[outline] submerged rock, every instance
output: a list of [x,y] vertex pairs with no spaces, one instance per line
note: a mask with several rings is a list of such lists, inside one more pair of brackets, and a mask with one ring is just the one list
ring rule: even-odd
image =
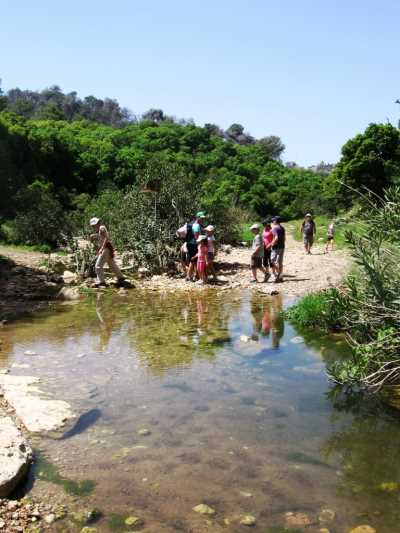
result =
[[143,524],[144,523],[142,519],[138,517],[134,516],[130,516],[125,519],[125,525],[129,526],[130,527],[135,527]]
[[313,522],[309,516],[307,514],[303,513],[299,513],[287,512],[285,515],[286,525],[289,527],[304,527],[312,524]]
[[256,525],[256,519],[254,516],[250,515],[246,515],[242,517],[239,523],[242,525],[248,526],[251,527]]
[[138,433],[141,436],[147,436],[151,435],[151,431],[150,430],[146,428],[143,428],[139,430]]
[[320,513],[318,518],[319,518],[320,523],[324,523],[333,521],[334,520],[336,515],[334,511],[330,509],[323,509]]
[[361,525],[351,529],[349,533],[376,533],[376,529],[368,525]]
[[384,482],[380,484],[378,488],[380,491],[387,492],[398,492],[400,489],[400,484],[395,482]]
[[205,504],[199,504],[193,508],[193,512],[194,511],[197,513],[204,515],[215,515],[216,511],[212,508]]

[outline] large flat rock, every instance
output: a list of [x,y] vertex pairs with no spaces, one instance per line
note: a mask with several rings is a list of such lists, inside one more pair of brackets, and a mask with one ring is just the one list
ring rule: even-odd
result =
[[5,399],[15,410],[17,416],[22,422],[28,431],[33,432],[53,431],[63,426],[67,420],[74,417],[69,405],[66,401],[55,400],[45,394],[38,388],[39,378],[28,376],[0,375],[0,387],[3,391]]
[[32,453],[24,438],[12,419],[6,416],[0,410],[0,498],[7,497],[23,478],[27,472],[31,461]]

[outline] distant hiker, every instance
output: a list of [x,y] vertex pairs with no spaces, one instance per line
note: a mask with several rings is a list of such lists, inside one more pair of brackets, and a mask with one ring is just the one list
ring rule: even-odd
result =
[[199,276],[201,283],[206,283],[207,279],[207,272],[206,272],[208,261],[208,254],[207,237],[204,235],[200,235],[197,240],[197,253],[196,257],[197,261],[197,272]]
[[334,249],[334,242],[335,228],[334,221],[332,221],[329,225],[327,231],[327,240],[326,244],[325,253],[327,253],[328,252],[329,244],[331,245],[331,251],[335,250]]
[[281,225],[280,221],[280,217],[277,216],[272,219],[272,229],[273,239],[271,245],[271,256],[272,268],[275,279],[273,280],[277,283],[283,281],[282,275],[283,269],[283,261],[285,246],[285,228]]
[[191,226],[193,237],[188,243],[188,253],[190,262],[189,267],[186,278],[187,281],[191,280],[195,282],[196,276],[196,271],[197,259],[194,257],[197,256],[197,240],[200,235],[204,233],[204,226],[206,215],[204,211],[199,211],[196,215],[195,219]]
[[265,220],[263,223],[264,228],[262,236],[263,238],[264,250],[263,265],[266,271],[266,275],[267,279],[270,277],[269,268],[273,267],[272,266],[271,257],[271,245],[273,238],[272,229],[270,220]]
[[307,254],[311,254],[311,248],[313,244],[314,238],[315,233],[316,235],[316,226],[311,214],[307,213],[301,225],[301,232],[303,236],[304,247]]
[[96,276],[97,276],[96,284],[97,288],[101,286],[105,287],[107,286],[104,275],[104,264],[107,263],[117,278],[117,285],[122,286],[126,283],[125,282],[123,275],[116,263],[114,259],[115,251],[114,253],[114,248],[110,240],[108,232],[105,226],[101,224],[101,220],[96,217],[90,218],[90,226],[96,230],[96,234],[91,236],[91,240],[97,240],[97,259],[95,265]]
[[253,224],[250,229],[254,236],[252,245],[251,264],[251,269],[253,278],[250,283],[257,283],[257,270],[261,270],[264,275],[264,281],[267,281],[268,278],[267,273],[263,266],[264,248],[262,237],[260,233],[260,229],[259,224]]
[[[192,278],[196,271],[195,270],[197,259],[196,260],[197,250],[197,246],[196,239],[193,227],[197,222],[189,222],[177,230],[176,235],[185,241],[181,247],[180,251],[181,259],[181,265],[185,275],[185,279],[188,281],[192,280]],[[196,230],[200,229],[196,227]]]
[[214,234],[215,229],[213,225],[208,225],[205,229],[206,234],[207,238],[208,254],[208,266],[207,268],[209,273],[213,275],[214,280],[218,280],[217,279],[214,263],[214,260],[217,252],[216,241]]

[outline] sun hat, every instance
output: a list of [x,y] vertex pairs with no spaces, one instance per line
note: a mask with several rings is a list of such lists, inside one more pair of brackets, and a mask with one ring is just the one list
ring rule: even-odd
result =
[[204,218],[206,217],[206,213],[204,211],[200,211],[196,213],[196,218]]
[[214,231],[215,229],[213,225],[209,225],[204,229],[207,231]]
[[312,214],[308,213],[304,216],[307,217],[312,217]]
[[90,225],[92,226],[96,226],[100,220],[100,219],[96,217],[92,217],[90,220]]
[[280,222],[281,219],[280,216],[274,216],[272,219],[273,222]]
[[198,244],[207,239],[208,238],[204,235],[200,235],[196,241]]
[[250,228],[250,230],[256,229],[260,229],[258,228],[260,227],[258,223],[253,224]]

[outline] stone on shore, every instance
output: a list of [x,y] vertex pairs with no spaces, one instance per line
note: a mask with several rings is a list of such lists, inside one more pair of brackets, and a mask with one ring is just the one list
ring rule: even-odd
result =
[[63,287],[59,292],[56,297],[61,300],[72,301],[79,300],[81,297],[81,295],[78,287]]
[[376,529],[368,525],[360,525],[350,530],[350,533],[376,533]]
[[3,417],[0,411],[0,499],[9,495],[27,473],[32,456],[32,452],[30,448],[27,444],[20,431],[10,417]]
[[256,519],[254,516],[250,515],[246,515],[241,518],[240,523],[241,525],[245,525],[246,526],[251,527],[256,525]]
[[0,375],[0,386],[3,390],[4,396],[6,400],[15,411],[17,415],[29,432],[53,431],[62,427],[67,419],[75,417],[70,408],[69,404],[60,400],[54,400],[48,397],[45,397],[41,390],[35,385],[41,381],[37,378],[28,376]]

